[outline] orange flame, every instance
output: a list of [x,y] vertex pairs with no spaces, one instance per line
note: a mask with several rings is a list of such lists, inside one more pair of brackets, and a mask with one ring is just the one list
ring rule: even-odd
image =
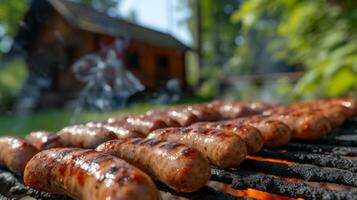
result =
[[291,165],[292,164],[296,164],[296,163],[284,160],[270,158],[266,158],[255,156],[246,156],[246,158],[253,160],[259,161],[272,162],[278,163]]

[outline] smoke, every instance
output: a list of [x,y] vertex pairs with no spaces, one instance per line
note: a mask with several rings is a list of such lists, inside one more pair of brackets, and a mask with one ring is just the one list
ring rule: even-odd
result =
[[118,107],[122,107],[126,105],[129,97],[136,93],[144,90],[144,87],[141,83],[125,66],[123,60],[123,54],[126,43],[117,38],[113,47],[105,47],[100,52],[86,55],[82,57],[76,62],[73,64],[72,69],[76,79],[84,83],[84,87],[76,101],[75,108],[75,114],[79,114],[84,108],[100,111],[106,111]]

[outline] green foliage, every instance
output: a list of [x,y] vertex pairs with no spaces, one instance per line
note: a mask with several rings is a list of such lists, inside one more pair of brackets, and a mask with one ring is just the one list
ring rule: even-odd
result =
[[[166,105],[155,105],[145,102],[141,102],[124,109],[109,111],[111,112],[103,112],[99,113],[97,112],[85,111],[76,115],[73,114],[73,111],[69,110],[51,110],[41,111],[33,113],[22,114],[2,113],[0,115],[0,135],[17,135],[22,136],[27,134],[32,131],[43,130],[53,131],[57,131],[66,126],[70,124],[77,124],[86,122],[91,121],[96,121],[105,120],[110,117],[122,114],[139,113],[143,113],[156,107],[168,106]],[[197,103],[207,101],[210,99],[204,99],[193,96],[188,97],[190,98],[184,98],[174,104],[188,104]]]
[[[235,0],[222,0],[218,1],[212,0],[200,1],[201,9],[201,29],[202,34],[201,36],[203,45],[202,46],[203,56],[204,60],[202,70],[198,73],[200,77],[194,77],[189,74],[191,71],[188,72],[190,82],[195,83],[200,85],[198,93],[204,97],[215,96],[216,94],[219,81],[223,67],[230,58],[234,55],[234,51],[236,46],[235,40],[240,27],[231,23],[230,17],[232,13],[239,6],[239,1]],[[188,21],[195,45],[197,42],[196,34],[197,28],[195,22],[195,16],[194,14],[189,17]],[[182,7],[190,7],[195,14],[196,10],[196,0],[186,0],[184,1],[180,1]]]
[[232,16],[232,21],[241,24],[242,28],[242,33],[246,41],[244,45],[237,50],[236,56],[236,60],[248,58],[243,64],[249,65],[251,57],[247,57],[249,54],[254,55],[255,50],[251,44],[252,34],[261,36],[268,41],[266,49],[276,61],[284,61],[290,64],[303,64],[306,68],[307,72],[294,88],[293,92],[296,97],[304,98],[334,96],[341,96],[348,92],[356,89],[357,81],[357,5],[356,1],[345,1],[341,2],[322,0],[246,0],[236,12]]
[[2,63],[1,62],[0,75],[0,105],[7,107],[8,106],[13,103],[13,102],[17,96],[20,91],[25,80],[27,76],[27,70],[24,61],[20,59],[11,59],[13,60],[6,61]]
[[16,135],[25,135],[32,131],[41,130],[57,131],[66,126],[70,124],[79,123],[96,120],[102,120],[107,119],[112,116],[124,113],[130,113],[143,112],[149,109],[149,104],[141,104],[136,106],[123,110],[104,113],[90,112],[87,111],[75,116],[72,111],[68,110],[52,110],[42,111],[34,113],[30,113],[25,115],[8,114],[4,114],[0,115],[0,135],[2,134],[7,135],[11,134]]
[[0,7],[0,24],[5,30],[8,35],[14,36],[16,33],[17,24],[18,24],[27,8],[27,7],[26,3],[22,0],[1,0]]

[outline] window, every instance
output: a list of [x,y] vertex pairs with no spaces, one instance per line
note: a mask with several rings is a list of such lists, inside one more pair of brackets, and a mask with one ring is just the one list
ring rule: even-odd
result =
[[156,57],[156,70],[158,82],[163,83],[161,82],[165,82],[170,79],[169,70],[169,59],[168,57],[163,55],[160,55]]
[[139,54],[137,52],[133,51],[130,51],[126,52],[126,57],[125,55],[126,63],[128,68],[136,69],[140,68],[139,59]]
[[165,69],[163,68],[167,68],[169,67],[168,64],[169,66],[168,57],[166,56],[158,56],[156,60],[156,65],[159,67]]

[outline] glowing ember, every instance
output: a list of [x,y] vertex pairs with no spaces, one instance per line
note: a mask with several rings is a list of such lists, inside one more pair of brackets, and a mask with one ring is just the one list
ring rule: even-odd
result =
[[283,160],[270,158],[266,158],[254,156],[246,156],[247,160],[248,159],[259,161],[272,162],[286,164],[290,165],[292,164],[296,164],[296,163]]
[[232,189],[229,185],[225,185],[224,188],[224,192],[226,192],[235,196],[240,197],[246,197],[259,199],[264,200],[304,200],[301,198],[296,198],[298,199],[286,197],[269,193],[260,191],[259,190],[251,189],[250,188],[246,190],[238,190]]

